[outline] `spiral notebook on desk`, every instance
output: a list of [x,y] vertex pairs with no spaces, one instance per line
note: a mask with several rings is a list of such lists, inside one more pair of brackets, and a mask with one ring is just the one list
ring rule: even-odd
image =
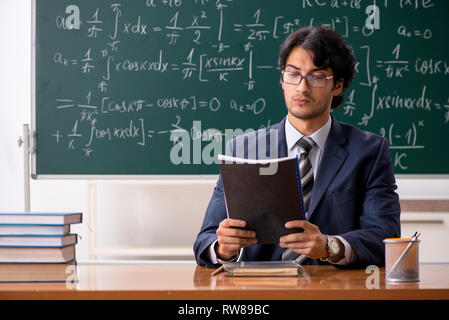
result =
[[285,222],[293,220],[305,220],[304,202],[299,169],[299,160],[297,156],[277,159],[256,160],[231,157],[219,155],[221,176],[223,184],[228,217],[246,221],[247,225],[245,229],[254,230],[259,244],[278,244],[281,236],[292,233],[302,232],[303,230],[298,228],[292,229],[285,228]]

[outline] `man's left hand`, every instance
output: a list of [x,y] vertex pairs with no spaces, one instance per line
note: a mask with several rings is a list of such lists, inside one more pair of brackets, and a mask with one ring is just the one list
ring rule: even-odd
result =
[[327,248],[327,236],[322,234],[317,226],[305,220],[294,220],[286,223],[285,226],[287,229],[296,228],[301,228],[305,231],[302,233],[294,233],[280,237],[280,247],[285,248],[290,248],[298,254],[304,254],[312,259],[327,258],[329,255]]

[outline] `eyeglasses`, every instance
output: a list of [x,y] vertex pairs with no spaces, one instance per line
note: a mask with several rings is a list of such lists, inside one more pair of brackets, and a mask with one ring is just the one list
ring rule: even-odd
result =
[[318,88],[323,88],[326,86],[327,80],[333,78],[334,76],[335,75],[330,76],[316,75],[310,75],[302,76],[300,73],[283,70],[282,73],[282,81],[288,84],[297,85],[299,85],[303,78],[304,79],[305,79],[307,84],[309,87]]

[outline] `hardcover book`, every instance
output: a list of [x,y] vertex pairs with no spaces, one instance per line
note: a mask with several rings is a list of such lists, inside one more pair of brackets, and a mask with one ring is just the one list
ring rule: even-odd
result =
[[18,225],[14,224],[0,224],[0,235],[65,235],[70,233],[70,224],[62,225],[43,225],[21,224]]
[[275,277],[284,276],[297,276],[303,274],[303,268],[300,264],[293,261],[243,261],[239,262],[226,262],[222,265],[229,276],[277,276]]
[[0,224],[23,224],[46,225],[63,225],[77,223],[82,223],[82,213],[58,212],[50,213],[52,212],[0,212]]
[[78,282],[78,277],[75,259],[66,263],[52,264],[0,264],[0,282]]
[[9,246],[19,246],[42,247],[58,247],[76,244],[77,242],[77,234],[69,234],[67,235],[0,235],[0,247]]
[[31,247],[27,246],[21,247],[0,247],[0,263],[66,263],[75,259],[75,245],[68,245],[70,246],[58,247]]

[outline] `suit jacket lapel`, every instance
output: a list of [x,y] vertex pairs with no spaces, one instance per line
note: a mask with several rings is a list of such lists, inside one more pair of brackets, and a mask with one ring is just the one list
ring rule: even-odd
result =
[[346,159],[348,152],[343,148],[341,146],[347,143],[347,138],[338,121],[332,115],[332,126],[328,136],[318,171],[314,183],[311,197],[309,205],[309,217],[312,215],[319,202],[337,173]]
[[[280,122],[270,127],[268,130],[276,130],[278,135],[277,139],[278,153],[276,157],[279,158],[287,157],[288,153],[287,152],[287,146],[285,132],[285,125],[286,117],[284,117],[284,119]],[[267,146],[266,150],[270,150],[270,141],[268,133],[267,135]]]

